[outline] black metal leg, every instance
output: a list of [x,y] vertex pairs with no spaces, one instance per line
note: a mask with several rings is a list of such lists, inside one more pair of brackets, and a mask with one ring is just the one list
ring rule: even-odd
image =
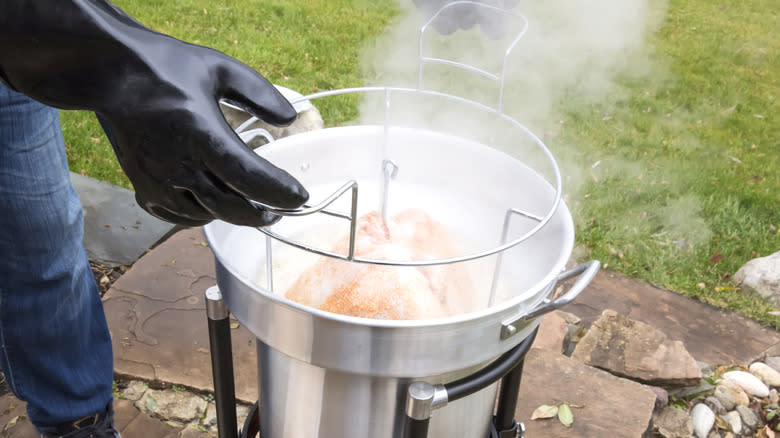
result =
[[517,405],[524,361],[523,360],[509,373],[502,378],[495,421],[496,427],[499,432],[513,427],[515,423],[514,415]]
[[215,286],[206,291],[206,303],[213,378],[217,418],[218,434],[219,438],[238,438],[238,431],[236,413],[236,402],[229,314],[220,292]]
[[407,416],[405,422],[404,427],[403,438],[427,438],[430,418],[419,420],[412,419],[412,418]]

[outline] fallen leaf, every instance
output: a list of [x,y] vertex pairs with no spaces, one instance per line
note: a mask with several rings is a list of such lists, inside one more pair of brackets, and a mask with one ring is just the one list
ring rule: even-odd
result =
[[717,415],[715,419],[716,427],[719,429],[726,430],[730,430],[729,424],[728,423],[724,418],[719,415]]
[[734,111],[737,107],[737,105],[735,105],[723,111],[725,113],[729,113]]
[[6,429],[8,429],[14,427],[19,419],[19,416],[14,416],[6,425]]
[[201,347],[196,349],[197,352],[209,354],[209,350]]
[[231,323],[230,326],[231,329],[235,329],[239,328],[239,323]]
[[571,342],[576,343],[580,341],[587,333],[588,330],[583,326],[580,326],[575,332],[572,336]]
[[711,258],[711,262],[713,265],[718,263],[722,260],[723,256],[722,253],[715,253]]
[[104,274],[100,280],[100,285],[104,285],[109,283],[110,281],[109,277],[105,275]]
[[558,409],[558,418],[561,423],[566,427],[570,427],[574,421],[573,414],[570,407],[567,403],[562,403]]
[[764,116],[760,114],[753,114],[753,117],[761,119],[765,118],[764,117]]
[[145,403],[146,408],[150,411],[155,411],[157,407],[157,403],[155,399],[147,394],[147,397]]
[[770,438],[775,438],[775,432],[767,425],[765,425],[764,429],[763,429],[766,434],[767,437]]
[[558,407],[554,405],[541,405],[535,409],[531,415],[531,420],[539,419],[543,419],[555,417],[558,413]]

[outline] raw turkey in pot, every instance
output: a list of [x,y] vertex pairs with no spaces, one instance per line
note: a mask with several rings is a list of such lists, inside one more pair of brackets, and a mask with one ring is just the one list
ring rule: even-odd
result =
[[[425,319],[449,316],[468,311],[465,294],[472,288],[468,273],[454,265],[412,266],[391,266],[357,263],[326,257],[322,257],[300,275],[284,295],[296,302],[330,312],[367,318],[384,319]],[[378,213],[372,212],[358,218],[355,246],[355,256],[385,260],[424,260],[449,258],[459,253],[455,240],[444,226],[419,209],[409,209],[401,212],[384,223]],[[342,254],[348,252],[349,236],[344,236],[332,250]]]

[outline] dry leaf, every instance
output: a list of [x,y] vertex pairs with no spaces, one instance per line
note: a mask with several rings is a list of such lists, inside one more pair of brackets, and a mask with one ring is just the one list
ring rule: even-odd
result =
[[715,419],[716,427],[719,429],[726,430],[730,430],[730,427],[727,421],[722,417],[718,415]]
[[14,416],[6,425],[6,429],[8,429],[14,427],[19,419],[19,416]]
[[239,328],[239,323],[231,323],[230,326],[231,329],[235,329]]
[[558,413],[558,407],[553,405],[541,405],[535,409],[531,415],[531,420],[539,419],[543,419],[555,417]]
[[558,409],[558,419],[564,426],[569,427],[571,426],[574,420],[572,411],[570,407],[567,403],[562,403]]
[[722,260],[723,256],[723,254],[721,253],[715,253],[711,258],[711,264],[716,264]]

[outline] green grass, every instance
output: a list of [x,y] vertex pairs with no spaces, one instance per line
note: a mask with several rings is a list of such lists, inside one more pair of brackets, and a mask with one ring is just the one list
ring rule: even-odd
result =
[[[780,319],[767,313],[773,308],[760,298],[735,288],[731,278],[740,266],[753,257],[768,255],[780,249],[780,127],[777,102],[780,42],[777,37],[777,1],[757,0],[713,2],[705,0],[670,0],[663,22],[649,40],[653,61],[663,73],[618,76],[619,91],[600,101],[580,97],[574,89],[554,109],[563,116],[554,136],[545,138],[553,151],[565,150],[563,174],[576,176],[566,181],[567,201],[575,215],[579,259],[600,258],[606,267],[718,306],[732,309],[775,327],[780,327]],[[206,0],[139,1],[119,0],[118,5],[152,28],[186,40],[217,48],[249,64],[272,81],[305,93],[363,85],[358,57],[362,47],[375,39],[398,13],[394,1]],[[129,186],[92,114],[69,112],[62,115],[71,168],[119,185]],[[320,109],[329,124],[353,119],[357,114],[357,100],[323,99]]]
[[[398,12],[394,1],[344,0],[219,0],[116,0],[116,4],[140,21],[151,28],[184,40],[218,49],[253,67],[271,81],[305,94],[321,91],[362,85],[358,57],[364,41],[371,41]],[[113,156],[111,147],[91,112],[62,112],[61,118],[71,170],[124,187],[132,187]],[[352,96],[323,100],[318,109],[331,124],[354,119],[357,115],[357,99]]]
[[671,1],[662,26],[653,39],[656,61],[667,65],[672,75],[662,78],[622,79],[627,93],[598,104],[582,104],[575,99],[562,107],[567,116],[558,144],[579,144],[578,166],[568,171],[585,174],[586,185],[569,202],[574,208],[578,242],[585,248],[581,256],[601,259],[606,267],[721,307],[730,308],[778,328],[780,319],[769,314],[773,307],[756,296],[737,289],[731,279],[741,265],[752,258],[780,251],[780,128],[777,102],[780,41],[776,38],[777,12],[776,3],[759,0],[739,2]]

